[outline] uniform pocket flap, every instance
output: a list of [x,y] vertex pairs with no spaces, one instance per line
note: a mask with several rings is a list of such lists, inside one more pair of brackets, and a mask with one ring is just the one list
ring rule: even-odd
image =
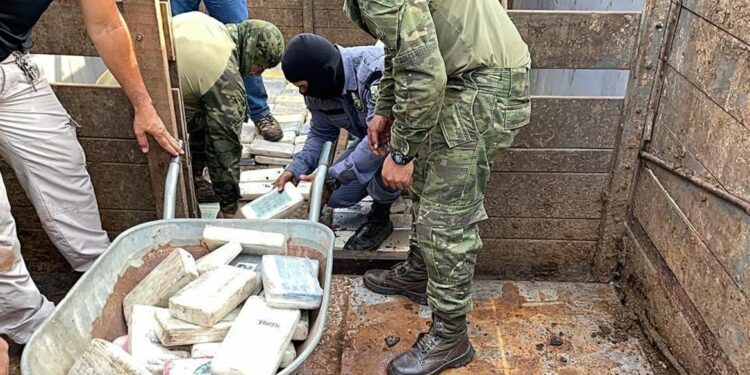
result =
[[517,129],[530,123],[531,108],[531,104],[529,101],[528,103],[508,106],[501,110],[505,129],[510,130]]
[[460,110],[458,103],[446,108],[443,108],[440,119],[440,124],[444,139],[449,148],[452,148],[457,146],[474,140],[471,130],[466,126],[471,123],[469,119],[462,121],[459,110]]

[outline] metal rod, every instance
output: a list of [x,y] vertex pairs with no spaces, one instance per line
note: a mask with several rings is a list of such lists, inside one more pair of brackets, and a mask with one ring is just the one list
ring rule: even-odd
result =
[[639,156],[681,177],[719,197],[735,205],[743,210],[748,214],[750,214],[750,202],[747,201],[724,190],[720,189],[710,182],[700,177],[696,177],[692,171],[683,167],[663,160],[652,154],[645,151],[641,151]]
[[325,179],[327,175],[328,165],[330,161],[333,146],[332,142],[328,141],[323,144],[320,156],[318,167],[315,174],[315,178],[312,186],[308,219],[314,222],[318,222],[319,220],[322,207],[322,198],[324,190]]
[[[176,155],[178,156],[173,156],[169,164],[165,183],[165,187],[163,207],[163,219],[173,219],[175,215],[176,205],[176,195],[178,180],[181,168],[182,155]],[[181,149],[184,147],[184,143],[181,139],[177,141]]]

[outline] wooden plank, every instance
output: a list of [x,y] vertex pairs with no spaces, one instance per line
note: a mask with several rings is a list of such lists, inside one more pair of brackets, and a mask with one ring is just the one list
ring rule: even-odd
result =
[[88,164],[88,169],[95,191],[100,209],[120,209],[153,210],[156,205],[156,201],[150,193],[149,169],[147,165],[112,164],[106,163]]
[[491,176],[486,192],[485,204],[488,212],[497,217],[573,218],[588,219],[600,219],[602,205],[601,194],[606,185],[607,179],[607,174],[569,174],[547,173],[516,173],[494,172]]
[[638,188],[636,189],[634,210],[636,217],[709,327],[715,334],[719,343],[739,373],[750,373],[750,358],[747,354],[747,344],[750,339],[750,304],[747,298],[737,286],[702,240],[682,211],[677,206],[652,171],[646,168],[640,176]]
[[302,8],[255,8],[251,10],[253,19],[259,19],[271,22],[278,27],[285,26],[290,27],[302,27],[304,24]]
[[56,84],[51,87],[64,107],[80,126],[77,133],[81,137],[114,138],[119,139],[130,139],[135,140],[133,129],[133,122],[134,114],[133,109],[123,91],[118,87],[78,84]]
[[637,314],[641,326],[652,341],[674,366],[678,366],[684,373],[697,374],[719,373],[724,374],[738,374],[733,367],[702,320],[696,321],[691,313],[694,308],[688,300],[681,300],[675,293],[685,293],[666,266],[658,267],[651,261],[646,253],[646,247],[652,256],[658,256],[657,251],[647,238],[642,238],[646,242],[643,247],[630,228],[623,240],[624,249],[629,256],[622,276],[626,286],[622,290],[625,296],[624,300],[627,306]]
[[[140,224],[157,219],[155,211],[123,210],[118,210],[102,209],[100,214],[104,230],[116,232],[123,231]],[[26,206],[13,206],[12,212],[18,228],[35,229],[41,228],[41,224],[34,208]]]
[[32,38],[34,45],[31,51],[37,54],[74,55],[99,56],[88,36],[82,16],[78,0],[56,0],[51,3],[49,7],[32,30]]
[[27,267],[30,272],[59,273],[69,273],[74,272],[70,265],[52,243],[44,230],[40,229],[29,229],[17,228],[18,237],[21,244],[21,251]]
[[[260,8],[295,9],[301,9],[303,0],[247,0],[248,8],[250,11],[250,18],[255,18],[253,13],[256,9]],[[343,9],[343,2],[340,8]]]
[[651,98],[658,97],[661,76],[656,73],[661,70],[663,65],[661,55],[666,43],[673,32],[676,15],[679,11],[679,4],[670,1],[654,0],[646,0],[637,39],[638,41],[627,90],[628,95],[624,104],[623,121],[616,134],[616,151],[605,197],[606,201],[602,213],[602,221],[593,274],[596,280],[603,282],[610,281],[615,272],[620,254],[618,244],[624,233],[629,202],[638,168],[639,152],[642,147],[644,129],[649,121],[651,110],[656,107]]
[[[161,22],[161,10],[157,2],[153,0],[128,0],[123,3],[124,15],[134,39],[134,49],[143,78],[156,110],[166,127],[168,132],[174,136],[178,136],[175,107],[173,102],[168,71],[166,44]],[[148,153],[150,185],[154,196],[160,198],[164,196],[164,186],[167,169],[171,156],[162,150],[154,139],[150,137],[149,142],[150,152]],[[176,204],[176,217],[188,217],[185,185],[181,177],[177,185]],[[162,208],[161,198],[153,205],[161,217]]]
[[[99,209],[110,209],[139,210],[152,211],[154,206],[154,200],[149,192],[148,165],[99,163],[90,163],[87,167],[97,198]],[[4,163],[0,163],[0,167],[5,181],[9,199],[13,207],[31,207],[32,205],[15,176]]]
[[[344,26],[345,25],[350,25],[350,23],[342,25],[343,27],[323,27],[315,26],[315,33],[324,37],[336,44],[341,45],[346,47],[366,45],[372,45],[375,43],[375,39],[360,29],[353,26]],[[316,19],[320,16],[316,15]]]
[[653,166],[653,173],[689,221],[706,246],[734,281],[745,294],[750,294],[750,247],[750,216],[735,206],[711,194],[663,169]]
[[598,236],[597,228],[598,230],[599,220],[595,219],[561,219],[539,218],[516,218],[510,217],[506,218],[494,217],[488,219],[479,223],[481,238],[519,239],[562,240],[596,240]]
[[683,7],[688,9],[704,18],[708,19],[713,24],[732,34],[746,43],[750,45],[750,8],[746,2],[731,0],[682,0]]
[[278,27],[282,33],[284,37],[284,40],[288,42],[290,39],[296,35],[304,32],[303,26],[299,25],[301,26],[280,26]]
[[514,142],[514,147],[519,148],[614,148],[618,127],[622,119],[623,98],[552,97],[542,97],[534,96],[532,100],[532,113],[530,123],[520,131]]
[[560,68],[629,69],[636,44],[640,19],[640,12],[588,12],[508,11],[510,16],[531,50],[533,68]]
[[745,127],[750,128],[750,91],[746,89],[750,86],[750,47],[746,44],[690,12],[681,12],[680,20],[669,60],[669,64],[729,113],[743,123]]
[[483,249],[479,252],[476,268],[477,275],[510,280],[542,280],[565,281],[585,281],[589,272],[591,259],[594,253],[596,241],[558,241],[536,240],[485,239]]
[[569,149],[511,149],[502,153],[496,158],[492,168],[492,172],[567,172],[590,173],[607,173],[610,169],[613,150]]
[[314,6],[315,0],[302,0],[302,11],[303,27],[305,32],[310,33],[314,32],[314,17],[315,19]]
[[84,150],[87,163],[113,163],[136,164],[149,164],[146,155],[141,152],[135,140],[99,138],[80,138],[79,141]]
[[173,37],[171,19],[171,15],[172,15],[170,3],[166,0],[159,0],[162,30],[166,44],[165,48],[167,55],[168,61],[172,62],[176,61],[176,53],[173,41]]
[[[681,76],[669,68],[666,73],[664,93],[657,118],[656,127],[664,127],[674,135],[687,152],[695,156],[701,168],[705,167],[709,175],[704,177],[715,178],[724,190],[750,201],[750,186],[747,182],[750,169],[750,129],[746,128]],[[668,149],[659,149],[656,136],[651,148],[655,154],[668,161],[683,165],[681,156]],[[663,133],[666,129],[657,129]]]

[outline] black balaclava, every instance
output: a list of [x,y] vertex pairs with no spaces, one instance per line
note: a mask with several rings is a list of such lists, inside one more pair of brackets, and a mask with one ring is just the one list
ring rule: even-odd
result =
[[291,82],[296,82],[304,80],[308,81],[308,88],[304,95],[325,99],[336,97],[342,95],[345,83],[344,68],[341,55],[337,47],[322,36],[308,33],[303,33],[294,37],[289,41],[282,59],[282,70],[287,80]]

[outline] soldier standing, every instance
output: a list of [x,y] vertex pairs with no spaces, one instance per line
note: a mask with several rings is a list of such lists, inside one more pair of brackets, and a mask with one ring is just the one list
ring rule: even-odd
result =
[[351,21],[386,45],[386,59],[375,115],[368,129],[370,146],[374,153],[388,154],[382,169],[382,178],[388,187],[411,190],[413,197],[413,228],[408,259],[391,270],[370,270],[365,275],[365,285],[373,291],[384,294],[404,294],[418,301],[426,295],[433,312],[432,324],[428,332],[420,334],[413,348],[391,361],[388,367],[389,375],[437,374],[446,368],[463,366],[473,358],[474,350],[467,336],[466,314],[472,309],[471,292],[477,253],[482,246],[477,223],[487,218],[483,202],[493,160],[501,150],[508,148],[521,127],[529,123],[530,111],[529,87],[530,59],[528,48],[498,0],[476,0],[471,2],[452,0],[346,0],[344,10]]

